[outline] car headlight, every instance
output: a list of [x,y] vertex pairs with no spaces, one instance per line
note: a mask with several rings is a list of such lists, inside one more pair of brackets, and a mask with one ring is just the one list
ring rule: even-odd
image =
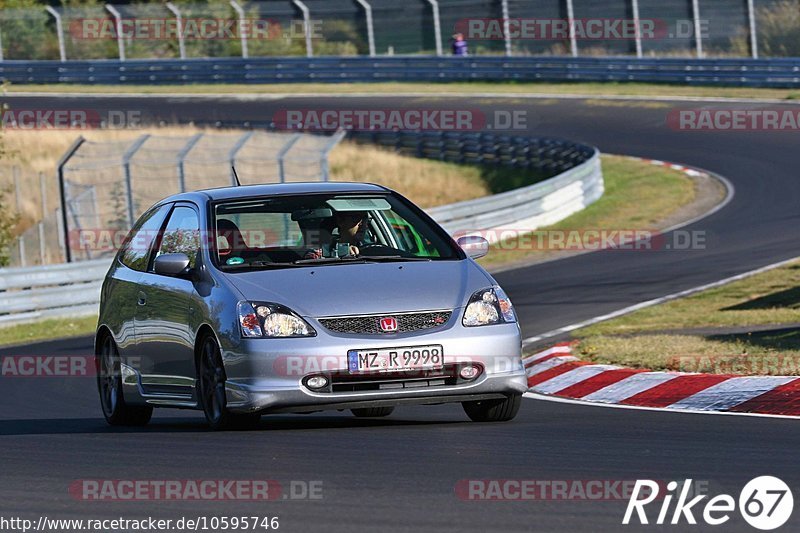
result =
[[278,304],[242,301],[238,305],[238,316],[243,337],[254,338],[305,337],[315,336],[316,332],[309,324],[296,314],[287,308]]
[[516,322],[516,318],[512,303],[506,294],[499,286],[495,286],[475,292],[471,297],[466,307],[462,321],[463,325],[468,327],[479,326],[501,323],[512,323]]

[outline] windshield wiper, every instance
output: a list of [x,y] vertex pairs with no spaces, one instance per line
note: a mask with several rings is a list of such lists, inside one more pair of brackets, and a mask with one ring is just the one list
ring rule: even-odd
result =
[[359,257],[369,261],[431,261],[432,259],[428,257],[407,256],[397,255],[366,255]]
[[321,264],[354,263],[405,261],[431,261],[431,258],[396,255],[359,255],[361,256],[343,257],[326,257],[310,259],[303,259],[294,261],[294,265]]
[[233,265],[220,265],[221,270],[231,271],[251,269],[276,269],[307,266],[308,265],[320,265],[333,264],[356,263],[362,264],[372,262],[432,261],[432,258],[395,255],[377,255],[373,256],[331,257],[301,259],[290,262],[280,262],[258,261]]
[[364,260],[366,258],[353,256],[354,257],[329,257],[313,258],[296,260],[292,264],[297,266],[312,264],[328,264],[344,262],[359,262]]
[[237,264],[233,265],[220,265],[220,269],[226,270],[260,269],[272,269],[289,268],[299,266],[292,263],[282,262],[254,261],[254,262]]

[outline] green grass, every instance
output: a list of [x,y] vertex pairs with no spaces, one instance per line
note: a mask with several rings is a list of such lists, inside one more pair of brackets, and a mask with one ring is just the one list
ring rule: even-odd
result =
[[[659,229],[662,221],[679,208],[688,204],[695,198],[694,184],[684,173],[665,167],[655,166],[639,160],[619,156],[603,155],[602,160],[605,188],[604,195],[590,206],[558,223],[518,237],[494,244],[486,257],[480,260],[481,264],[488,267],[497,267],[508,264],[550,259],[564,252],[556,249],[541,249],[535,237],[551,235],[560,231],[597,229],[614,230]],[[546,244],[544,248],[552,248]]]
[[28,343],[79,336],[92,335],[95,331],[97,324],[97,316],[59,319],[46,319],[30,324],[17,325],[0,328],[0,346],[19,345]]
[[580,335],[617,335],[692,328],[754,326],[800,322],[800,261],[684,298],[648,308],[580,330]]
[[476,82],[447,83],[395,82],[369,83],[331,83],[263,84],[259,85],[241,84],[140,85],[80,85],[62,84],[40,85],[11,85],[6,90],[11,93],[24,91],[49,92],[131,93],[139,94],[160,93],[214,93],[218,94],[259,93],[267,94],[276,93],[296,94],[301,93],[332,94],[409,92],[439,95],[445,93],[462,94],[487,93],[510,94],[562,94],[640,96],[690,96],[707,97],[762,98],[786,100],[800,99],[800,92],[796,89],[746,88],[738,87],[707,87],[664,84],[630,83],[547,83],[525,82]]
[[800,375],[800,330],[795,325],[800,322],[800,261],[681,299],[648,308],[576,331],[573,335],[579,340],[578,351],[588,360],[636,367],[722,373]]

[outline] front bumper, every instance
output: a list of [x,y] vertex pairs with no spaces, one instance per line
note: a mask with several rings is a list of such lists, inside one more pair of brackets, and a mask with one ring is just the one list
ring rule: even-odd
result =
[[[222,350],[227,377],[226,385],[228,408],[235,412],[305,412],[332,409],[457,402],[506,397],[527,391],[527,380],[521,360],[520,330],[516,324],[500,324],[468,329],[456,323],[432,332],[366,336],[334,334],[315,324],[318,333],[317,337],[294,339],[244,339],[236,346]],[[304,386],[303,377],[320,374],[331,376],[347,374],[347,351],[354,350],[433,345],[443,346],[445,365],[450,368],[467,363],[478,364],[483,371],[475,380],[416,379],[412,385],[387,389],[316,392]],[[398,374],[388,373],[364,377],[372,381],[398,381]]]

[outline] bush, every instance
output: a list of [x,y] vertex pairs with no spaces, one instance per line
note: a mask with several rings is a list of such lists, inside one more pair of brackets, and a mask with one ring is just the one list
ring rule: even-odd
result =
[[[800,57],[800,0],[783,0],[771,6],[758,9],[756,18],[759,55],[767,57]],[[746,56],[750,55],[749,35],[742,31],[742,34],[732,39],[732,51],[739,55]]]
[[[9,248],[15,237],[14,231],[19,220],[19,214],[11,210],[10,204],[6,197],[11,191],[11,188],[0,189],[0,267],[8,266],[10,261]],[[9,156],[8,152],[5,146],[3,136],[3,130],[0,126],[0,160]],[[8,84],[4,82],[0,87],[0,93],[5,94],[5,90]],[[4,103],[0,105],[0,115],[9,107]]]
[[11,192],[10,188],[0,189],[0,267],[8,266],[10,259],[10,246],[14,239],[14,230],[19,219],[19,214],[11,210],[10,202],[7,199],[7,195]]

